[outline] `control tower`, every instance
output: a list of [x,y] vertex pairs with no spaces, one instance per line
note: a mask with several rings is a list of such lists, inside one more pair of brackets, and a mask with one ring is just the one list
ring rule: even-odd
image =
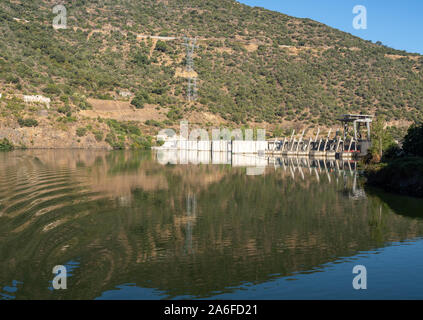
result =
[[[341,116],[338,120],[342,122],[344,130],[343,135],[344,141],[349,138],[354,140],[357,144],[357,150],[359,151],[359,155],[363,156],[367,154],[368,150],[371,146],[371,133],[370,124],[373,120],[373,115],[351,114],[346,114]],[[352,125],[352,132],[351,129],[351,123]],[[365,130],[362,130],[364,126]]]

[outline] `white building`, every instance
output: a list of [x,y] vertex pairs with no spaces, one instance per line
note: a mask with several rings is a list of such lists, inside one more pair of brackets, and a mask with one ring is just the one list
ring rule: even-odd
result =
[[120,93],[120,96],[127,98],[125,97],[131,97],[132,95],[132,93],[128,91],[120,91],[119,95]]
[[46,104],[47,108],[49,108],[50,107],[51,99],[43,96],[37,95],[33,96],[25,95],[22,97],[24,98],[24,102],[30,103],[33,102],[38,102]]

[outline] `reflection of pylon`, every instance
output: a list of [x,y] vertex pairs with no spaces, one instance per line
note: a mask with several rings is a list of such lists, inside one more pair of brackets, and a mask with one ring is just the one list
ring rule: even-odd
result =
[[196,212],[196,204],[197,206],[196,198],[195,194],[189,194],[186,199],[187,213],[188,216],[194,216],[195,218]]
[[187,214],[188,220],[187,218],[186,227],[186,243],[185,247],[188,252],[191,253],[193,252],[193,225],[195,221],[196,217],[196,209],[197,205],[196,196],[195,194],[189,193],[186,198]]

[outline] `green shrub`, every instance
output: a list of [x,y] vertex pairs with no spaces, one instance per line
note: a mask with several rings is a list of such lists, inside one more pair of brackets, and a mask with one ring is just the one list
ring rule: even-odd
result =
[[20,118],[19,117],[18,122],[21,127],[37,127],[38,125],[38,121],[34,119],[30,118],[22,119],[24,118]]
[[87,131],[87,128],[81,127],[80,127],[76,129],[76,132],[77,136],[81,137],[86,135]]
[[112,96],[108,93],[100,93],[95,96],[99,99],[106,100],[114,100],[114,97]]
[[149,120],[146,120],[145,123],[146,125],[151,126],[159,127],[163,127],[162,123],[160,123],[160,122],[153,119]]
[[151,149],[152,143],[152,137],[148,136],[138,137],[140,136],[131,136],[133,143],[131,146],[132,149]]
[[47,94],[56,95],[60,95],[61,93],[61,92],[60,88],[56,87],[58,86],[54,84],[48,84],[42,91]]
[[157,41],[156,45],[155,50],[162,52],[166,52],[170,49],[169,48],[165,42],[160,40],[158,41]]
[[167,117],[171,120],[175,121],[176,120],[182,119],[183,116],[180,110],[174,109],[170,110],[167,114]]
[[67,115],[68,116],[58,118],[57,121],[60,122],[65,123],[69,123],[76,122],[77,121],[76,117],[74,117]]
[[16,84],[20,82],[20,79],[18,77],[11,75],[7,75],[5,81],[6,79],[6,83],[11,83]]
[[141,98],[137,96],[136,97],[135,96],[131,102],[131,105],[135,106],[136,109],[143,109],[144,107],[144,100]]
[[141,131],[140,130],[136,125],[128,124],[126,127],[127,132],[131,134],[133,134],[139,136],[141,135]]
[[112,148],[116,150],[119,149],[124,149],[125,145],[124,144],[124,138],[121,136],[117,137],[113,132],[109,132],[111,133],[108,133],[105,140]]
[[140,90],[140,91],[136,93],[135,97],[132,99],[131,104],[136,107],[134,108],[140,109],[144,108],[144,103],[146,103],[150,102],[150,98],[148,94],[148,93],[143,90]]
[[147,55],[143,54],[138,52],[134,57],[132,61],[136,64],[140,66],[145,65],[149,65],[150,63],[150,61]]
[[99,131],[93,131],[94,136],[97,142],[101,142],[102,141],[104,136],[103,132]]
[[62,106],[57,109],[58,112],[64,114],[68,116],[71,116],[72,112],[71,111],[71,107],[68,105],[64,105],[66,106]]
[[79,108],[82,110],[91,110],[92,108],[92,107],[88,102],[84,101],[83,101],[79,103]]
[[4,139],[0,140],[0,151],[10,151],[14,149],[14,147],[12,143],[6,138],[2,138]]
[[15,98],[6,102],[7,103],[6,105],[7,109],[11,110],[13,113],[17,114],[21,111],[25,109],[25,105],[23,104]]

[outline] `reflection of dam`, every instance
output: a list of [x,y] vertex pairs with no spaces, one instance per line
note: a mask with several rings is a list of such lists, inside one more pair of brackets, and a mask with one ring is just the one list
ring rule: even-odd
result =
[[305,157],[283,157],[263,155],[245,154],[237,154],[225,152],[191,151],[183,150],[157,150],[156,157],[157,161],[162,165],[173,164],[190,164],[194,165],[203,164],[228,165],[235,167],[247,167],[247,173],[263,174],[266,167],[282,168],[285,170],[290,170],[294,175],[297,171],[304,178],[305,171],[320,173],[324,172],[329,173],[335,172],[339,174],[346,172],[352,175],[356,170],[357,162],[352,160],[324,159],[316,159]]
[[348,194],[351,199],[359,200],[366,197],[364,190],[357,185],[357,161],[351,160],[325,159],[315,159],[307,157],[283,157],[248,154],[240,154],[216,152],[175,150],[168,151],[162,150],[158,150],[156,154],[157,161],[163,165],[172,164],[177,164],[182,165],[186,164],[197,165],[202,164],[229,165],[233,167],[246,167],[246,175],[253,176],[264,175],[266,170],[271,168],[283,170],[291,175],[294,180],[297,175],[303,180],[308,176],[314,176],[317,182],[320,182],[321,175],[325,175],[330,184],[334,179],[337,183],[340,176],[345,182],[349,177],[352,178],[352,186],[348,189]]
[[290,174],[294,180],[297,175],[304,181],[307,176],[314,176],[317,182],[320,182],[321,175],[325,175],[330,184],[334,179],[338,184],[338,178],[342,176],[345,182],[349,177],[352,178],[352,185],[348,193],[350,198],[358,200],[362,199],[366,197],[364,190],[357,185],[357,161],[351,160],[325,159],[317,159],[306,157],[283,157],[248,154],[240,154],[216,152],[176,150],[158,150],[156,154],[157,161],[163,165],[172,164],[184,165],[185,164],[197,165],[202,164],[229,165],[233,167],[242,167],[246,168],[246,175],[252,176],[263,175],[265,174],[266,169],[281,169]]

